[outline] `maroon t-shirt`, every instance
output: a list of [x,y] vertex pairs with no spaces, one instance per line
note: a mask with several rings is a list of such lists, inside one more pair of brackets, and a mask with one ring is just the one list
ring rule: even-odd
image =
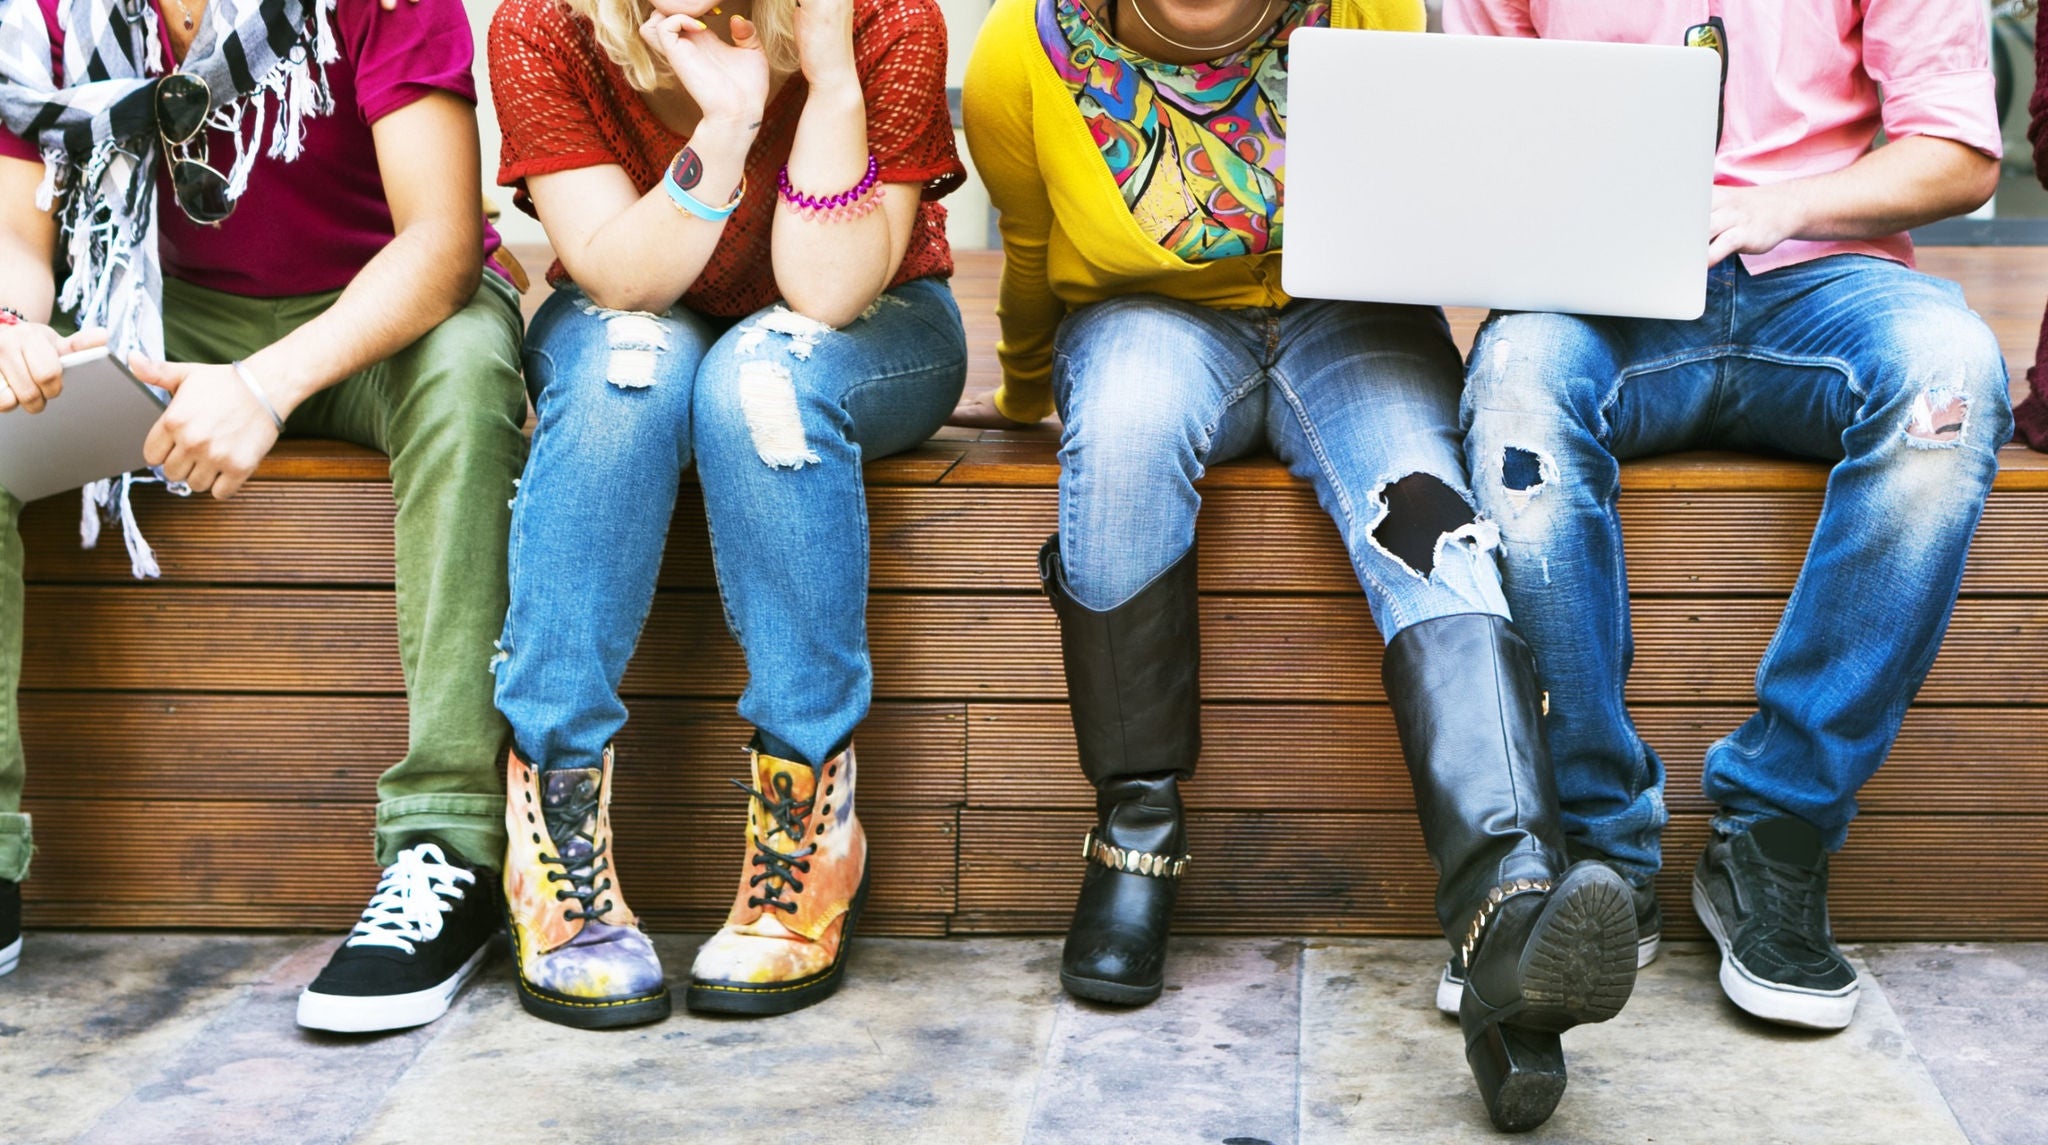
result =
[[[287,297],[342,289],[395,236],[371,128],[377,120],[439,90],[475,103],[473,40],[461,0],[420,0],[384,13],[375,0],[338,0],[333,26],[341,56],[325,69],[336,110],[307,121],[302,155],[291,163],[267,155],[276,112],[274,99],[268,113],[246,191],[225,223],[210,227],[192,223],[176,205],[165,165],[157,171],[160,254],[166,276],[206,288],[252,297]],[[218,131],[208,134],[210,165],[226,174],[237,151],[232,138]],[[40,161],[35,147],[0,126],[0,155]],[[56,20],[57,0],[39,0],[61,60],[63,33]],[[485,254],[498,248],[499,236],[486,224]]]

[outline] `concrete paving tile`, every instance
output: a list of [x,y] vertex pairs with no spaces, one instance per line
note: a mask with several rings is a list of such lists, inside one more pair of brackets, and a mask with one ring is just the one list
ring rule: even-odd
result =
[[2048,1140],[2048,1077],[2041,1064],[2048,1059],[2048,944],[1946,945],[1928,944],[1865,946],[1861,952],[1885,990],[1913,1043],[1966,1133],[1976,1145],[2035,1145]]
[[1300,941],[1189,939],[1173,942],[1166,993],[1156,1002],[1138,1009],[1102,1007],[1060,995],[1057,1019],[1028,1133],[1023,1139],[1033,1145],[1170,1145],[1181,1142],[1238,1145],[1291,1145],[1296,1141]]
[[118,1104],[191,1041],[244,991],[305,940],[291,937],[105,933],[65,934],[30,932],[19,970],[0,980],[0,1074],[6,1098],[0,1101],[0,1140],[15,1145],[72,1140]]
[[[357,1140],[367,1143],[572,1141],[804,1143],[1021,1141],[1053,1021],[1058,944],[1044,940],[930,941],[867,939],[855,944],[846,984],[834,998],[799,1013],[766,1019],[709,1019],[681,1009],[665,1023],[621,1031],[576,1031],[531,1017],[517,1003],[508,962],[501,962],[449,1018]],[[657,946],[675,987],[681,987],[698,939],[657,935]]]
[[[1960,1145],[1965,1139],[1879,984],[1866,970],[1856,1022],[1835,1035],[1790,1030],[1753,1020],[1724,1000],[1715,977],[1719,961],[1711,945],[1673,944],[1641,977],[1630,1005],[1616,1020],[1565,1035],[1572,1081],[1556,1116],[1545,1127],[1518,1140],[1532,1142],[1774,1145],[1778,1143],[1856,1142],[1860,1145]],[[1445,951],[1439,942],[1310,945],[1305,954],[1302,1091],[1303,1142],[1497,1142],[1467,1068],[1456,1023],[1433,1008],[1433,985]]]
[[296,1026],[297,996],[326,963],[341,938],[295,939],[297,948],[224,1007],[175,1054],[78,1138],[81,1145],[124,1145],[140,1141],[229,1141],[284,1145],[342,1145],[375,1113],[388,1091],[437,1032],[440,1024],[390,1034],[338,1036],[302,1030]]

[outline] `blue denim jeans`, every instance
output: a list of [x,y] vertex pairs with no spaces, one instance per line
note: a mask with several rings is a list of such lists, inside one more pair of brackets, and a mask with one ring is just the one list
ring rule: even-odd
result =
[[[1060,536],[1064,570],[1074,599],[1096,612],[1116,608],[1173,565],[1194,542],[1199,499],[1195,484],[1209,465],[1269,447],[1294,475],[1308,481],[1337,526],[1381,633],[1387,640],[1409,625],[1446,615],[1480,612],[1506,616],[1492,527],[1472,514],[1457,423],[1461,365],[1440,310],[1300,299],[1281,309],[1217,309],[1151,295],[1134,295],[1083,307],[1066,318],[1057,334],[1053,384],[1064,427],[1060,456]],[[1431,526],[1420,550],[1396,538],[1403,525],[1389,510],[1390,490],[1420,475],[1438,496],[1418,501],[1443,527]]]
[[1479,501],[1501,530],[1507,593],[1550,696],[1549,739],[1568,834],[1643,884],[1660,866],[1664,767],[1630,722],[1624,690],[1633,650],[1618,503],[1619,461],[1694,447],[1797,455],[1835,463],[1805,565],[1756,674],[1757,713],[1706,752],[1703,785],[1727,831],[1764,817],[1795,816],[1817,827],[1837,849],[1856,811],[1856,793],[1885,759],[1906,710],[1934,659],[1958,593],[1965,557],[2012,425],[2002,352],[1955,285],[1870,256],[1835,256],[1751,277],[1735,258],[1712,270],[1705,316],[1689,323],[1522,313],[1493,315],[1475,342],[1464,403],[1468,455]]
[[865,624],[869,540],[861,463],[917,445],[944,423],[965,384],[966,349],[961,320],[947,284],[928,277],[892,289],[858,320],[836,331],[776,307],[731,324],[678,307],[661,316],[604,311],[567,284],[543,305],[528,333],[525,366],[539,421],[511,523],[511,605],[501,643],[497,697],[522,756],[545,768],[594,767],[628,717],[618,690],[651,606],[681,473],[694,457],[711,527],[715,567],[729,625],[745,653],[750,678],[739,708],[772,754],[817,764],[843,748],[868,711],[871,679]]

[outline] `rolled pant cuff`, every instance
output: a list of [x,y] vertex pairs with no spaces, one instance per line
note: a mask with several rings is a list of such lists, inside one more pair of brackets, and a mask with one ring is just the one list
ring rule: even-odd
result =
[[389,866],[404,849],[428,838],[454,850],[454,857],[467,865],[501,869],[506,846],[503,797],[495,795],[469,794],[430,794],[383,801],[377,811],[376,848],[378,865]]
[[0,881],[21,883],[26,878],[34,850],[32,839],[30,815],[25,814],[0,814]]

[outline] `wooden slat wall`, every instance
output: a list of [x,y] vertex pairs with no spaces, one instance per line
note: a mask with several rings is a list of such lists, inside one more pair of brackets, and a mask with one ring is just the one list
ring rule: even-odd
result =
[[[393,633],[391,509],[383,459],[351,447],[290,442],[236,502],[141,500],[166,577],[137,585],[118,549],[81,552],[69,499],[33,506],[25,518],[31,580],[22,707],[40,854],[28,890],[31,925],[343,927],[375,880],[368,853],[376,776],[405,750],[405,712]],[[864,809],[876,852],[875,931],[904,934],[1058,931],[1070,905],[1091,795],[1074,765],[1052,614],[1036,592],[1033,553],[1055,522],[1052,446],[1042,434],[947,434],[922,449],[870,466],[877,708],[861,735]],[[1268,461],[1219,465],[1203,486],[1205,762],[1189,792],[1196,855],[1179,915],[1182,932],[1429,934],[1432,881],[1377,672],[1381,646],[1331,527],[1309,493]],[[2048,680],[2040,651],[2048,642],[2048,463],[2008,449],[1947,644],[1836,868],[1835,923],[1846,938],[2048,938],[2048,922],[2027,891],[2048,876]],[[1791,588],[1821,501],[1825,470],[1796,462],[1685,455],[1624,467],[1624,501],[1639,653],[1631,694],[1637,722],[1671,767],[1666,902],[1673,935],[1697,935],[1684,889],[1711,810],[1697,787],[1701,753],[1746,715],[1755,664]],[[656,608],[626,687],[634,717],[620,743],[619,852],[635,905],[659,928],[708,928],[722,914],[738,870],[743,727],[731,710],[743,676],[714,594],[699,497],[683,491]],[[1993,251],[1965,283],[2016,358],[2039,311],[2010,252]],[[984,334],[995,264],[967,256],[958,293]],[[974,384],[993,378],[979,339]]]

